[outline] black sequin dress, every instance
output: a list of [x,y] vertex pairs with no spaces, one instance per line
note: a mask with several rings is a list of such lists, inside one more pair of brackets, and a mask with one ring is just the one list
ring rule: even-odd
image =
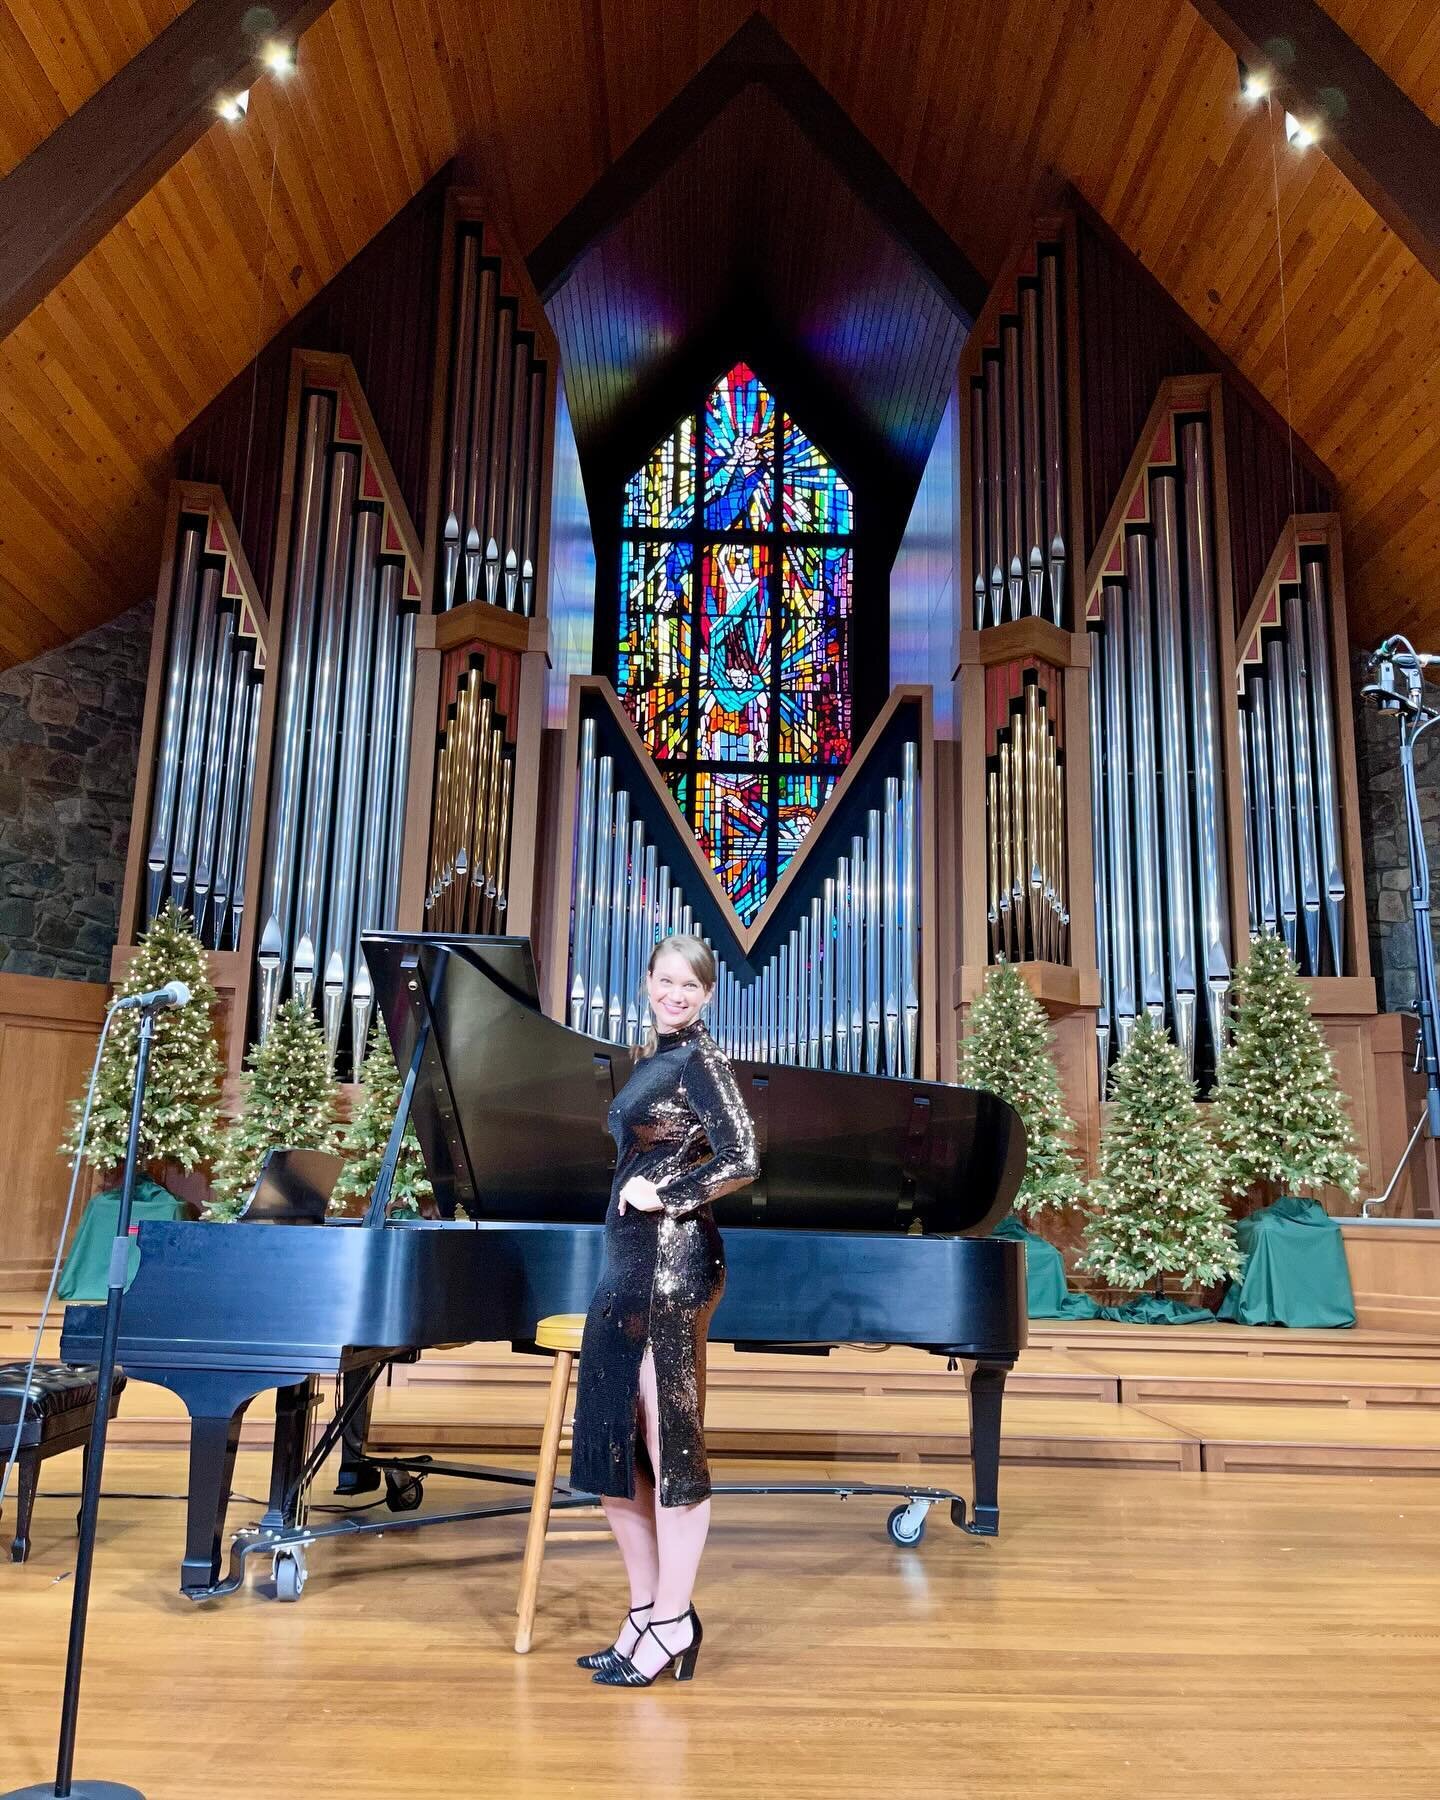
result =
[[[635,1497],[639,1376],[646,1346],[652,1349],[659,1406],[661,1468],[653,1473],[661,1505],[676,1506],[702,1502],[711,1492],[703,1431],[706,1337],[725,1282],[724,1246],[711,1211],[711,1201],[748,1183],[759,1173],[754,1131],[727,1058],[698,1021],[680,1032],[660,1035],[654,1055],[638,1062],[607,1117],[619,1151],[605,1227],[605,1261],[582,1338],[570,1476],[575,1487],[601,1496]],[[660,1212],[618,1211],[619,1193],[635,1175],[654,1182],[664,1205]]]

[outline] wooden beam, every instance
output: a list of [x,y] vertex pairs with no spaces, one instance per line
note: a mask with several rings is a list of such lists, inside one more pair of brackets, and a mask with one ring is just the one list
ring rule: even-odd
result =
[[267,8],[252,7],[247,0],[196,0],[0,182],[0,340],[7,336],[214,123],[217,96],[246,89],[265,72],[263,53],[269,41],[295,42],[332,0],[272,0]]
[[1275,100],[1317,134],[1318,145],[1429,272],[1440,280],[1440,129],[1342,30],[1316,0],[1193,0],[1198,12],[1252,70],[1266,75]]

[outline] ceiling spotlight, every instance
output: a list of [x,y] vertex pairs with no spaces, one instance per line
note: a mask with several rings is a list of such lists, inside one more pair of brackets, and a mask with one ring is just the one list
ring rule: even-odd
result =
[[296,70],[296,53],[293,44],[277,41],[266,45],[262,58],[267,69],[272,73],[282,78],[289,76]]
[[1314,144],[1316,140],[1314,131],[1303,124],[1287,111],[1285,115],[1285,130],[1288,144],[1298,149],[1304,149]]
[[247,114],[249,101],[249,91],[247,88],[232,96],[223,96],[217,103],[217,110],[222,119],[231,123],[239,122]]
[[1250,69],[1242,59],[1238,64],[1241,97],[1246,101],[1253,103],[1264,98],[1269,90],[1269,78],[1265,71]]

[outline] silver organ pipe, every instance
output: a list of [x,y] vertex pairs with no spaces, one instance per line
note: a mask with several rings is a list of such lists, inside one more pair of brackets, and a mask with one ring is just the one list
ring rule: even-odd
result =
[[1090,633],[1091,664],[1088,695],[1091,772],[1091,809],[1095,921],[1100,996],[1096,1022],[1101,1096],[1106,1092],[1111,1043],[1113,998],[1111,956],[1112,911],[1105,768],[1106,716],[1106,692],[1114,677],[1110,670],[1111,641],[1105,632]]
[[1115,583],[1104,586],[1104,622],[1106,677],[1104,695],[1106,716],[1105,747],[1106,841],[1110,860],[1107,886],[1112,900],[1111,916],[1112,1020],[1118,1048],[1123,1051],[1132,1035],[1137,1014],[1136,960],[1132,839],[1129,816],[1129,769],[1124,622],[1127,596],[1122,585]]
[[571,1029],[578,1031],[585,1029],[592,873],[595,853],[596,739],[594,720],[586,719],[581,722],[579,787],[577,802],[570,970],[569,1019]]
[[1186,622],[1190,649],[1190,750],[1194,788],[1194,819],[1200,899],[1200,950],[1206,985],[1205,995],[1212,1048],[1217,1052],[1224,1040],[1226,998],[1232,975],[1228,888],[1228,835],[1225,810],[1220,798],[1222,769],[1219,668],[1216,615],[1217,599],[1212,541],[1208,431],[1204,422],[1191,421],[1182,428],[1186,562],[1189,600]]
[[1334,972],[1345,972],[1346,882],[1341,848],[1339,792],[1335,745],[1335,717],[1331,668],[1331,639],[1328,596],[1324,564],[1311,557],[1303,563],[1306,623],[1308,632],[1310,692],[1315,742],[1316,803],[1318,808],[1325,906]]
[[1264,693],[1268,716],[1273,834],[1281,931],[1293,955],[1299,957],[1298,931],[1299,899],[1297,890],[1295,841],[1293,836],[1294,798],[1291,763],[1288,752],[1290,738],[1285,644],[1275,637],[1264,648]]
[[192,899],[192,911],[198,930],[203,933],[214,879],[224,766],[232,735],[232,706],[237,665],[236,615],[232,605],[224,605],[215,621],[217,634],[205,742],[205,760],[195,846]]
[[205,530],[198,519],[182,527],[177,576],[174,583],[169,630],[164,708],[156,763],[151,830],[147,853],[147,921],[159,911],[172,850],[176,795],[182,761],[181,755],[196,613],[195,594]]
[[1273,809],[1269,737],[1263,676],[1250,676],[1246,680],[1247,733],[1251,754],[1251,790],[1255,812],[1255,841],[1257,882],[1261,930],[1273,933],[1278,931],[1280,914],[1273,828]]
[[1311,755],[1311,686],[1300,589],[1286,591],[1283,614],[1286,638],[1286,661],[1291,734],[1289,747],[1293,764],[1297,868],[1301,920],[1307,953],[1306,966],[1314,973],[1320,969],[1321,901],[1315,796]]
[[986,623],[988,561],[986,527],[988,508],[988,483],[986,465],[986,403],[983,382],[976,379],[971,386],[970,457],[971,488],[970,493],[973,567],[974,627],[982,630]]
[[1013,619],[1021,617],[1025,582],[1023,539],[1022,469],[1020,377],[1020,331],[1017,323],[1008,320],[1002,323],[1000,336],[1003,383],[1003,417],[1005,438],[1006,534],[1004,541],[1009,616]]
[[1164,1017],[1165,979],[1160,917],[1161,895],[1158,811],[1156,801],[1156,752],[1153,685],[1153,642],[1149,569],[1146,539],[1132,532],[1126,542],[1128,589],[1127,613],[1131,715],[1131,779],[1136,868],[1135,900],[1141,1004],[1158,1020]]
[[607,1019],[605,984],[608,961],[609,922],[607,918],[611,888],[611,846],[614,834],[613,759],[604,755],[598,764],[594,843],[594,880],[590,920],[590,946],[587,961],[589,988],[589,1034],[596,1037],[605,1035]]
[[1059,253],[1053,249],[1042,252],[1040,259],[1042,294],[1044,370],[1043,374],[1047,525],[1052,615],[1057,626],[1063,622],[1067,551],[1064,536],[1064,448],[1062,434],[1062,391],[1061,270]]
[[170,861],[170,899],[184,908],[192,903],[193,862],[201,783],[205,772],[208,727],[212,696],[221,572],[212,566],[203,570],[194,644],[190,691],[174,837]]
[[1187,762],[1185,757],[1184,654],[1180,608],[1180,557],[1175,479],[1164,475],[1153,484],[1155,531],[1155,611],[1158,678],[1160,763],[1164,807],[1165,901],[1168,987],[1177,1040],[1193,1073],[1195,1056],[1196,993],[1196,934],[1192,892],[1193,850]]
[[906,741],[902,752],[900,857],[900,931],[901,1073],[912,1076],[918,1072],[920,971],[919,964],[921,818],[919,807],[918,747],[914,741]]
[[1249,742],[1248,712],[1243,704],[1237,707],[1237,730],[1245,858],[1247,878],[1247,919],[1249,932],[1255,936],[1261,932],[1256,840],[1254,825],[1251,768],[1252,760]]
[[1020,287],[1022,381],[1024,401],[1023,429],[1026,464],[1025,487],[1025,520],[1026,572],[1030,615],[1043,614],[1045,579],[1042,453],[1039,348],[1039,298],[1037,286],[1026,281]]
[[[243,765],[238,785],[236,838],[229,892],[229,905],[231,925],[230,940],[232,948],[239,948],[246,902],[246,889],[253,809],[254,777],[263,686],[259,674],[252,674],[249,686],[249,702]],[[215,928],[214,948],[223,948],[224,917],[218,916]]]
[[296,561],[286,607],[285,640],[278,701],[267,856],[269,875],[268,909],[260,938],[260,1030],[263,1037],[279,1003],[285,958],[291,942],[293,894],[305,765],[305,743],[314,657],[315,619],[322,566],[322,542],[328,450],[334,426],[335,400],[331,394],[312,394],[306,400],[299,502],[295,521]]
[[227,747],[239,753],[228,755],[219,825],[212,893],[210,941],[215,949],[223,948],[237,879],[235,852],[243,808],[247,818],[253,784],[254,747],[257,732],[260,689],[254,665],[254,648],[242,641],[238,653],[231,724]]

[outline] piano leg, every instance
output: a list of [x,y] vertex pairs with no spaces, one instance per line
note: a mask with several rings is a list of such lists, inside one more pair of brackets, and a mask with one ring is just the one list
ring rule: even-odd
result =
[[981,1361],[974,1366],[969,1383],[970,1428],[974,1485],[973,1516],[968,1529],[977,1535],[997,1535],[999,1527],[998,1489],[1002,1407],[1005,1379],[1011,1364]]
[[264,1529],[280,1529],[297,1523],[297,1506],[294,1491],[306,1458],[309,1422],[316,1402],[315,1380],[310,1379],[277,1389],[275,1430],[268,1505],[260,1523]]
[[196,1597],[215,1584],[219,1577],[222,1541],[236,1453],[243,1417],[252,1396],[248,1396],[229,1412],[192,1413],[191,1420],[186,1546],[181,1568],[181,1593]]
[[[365,1448],[372,1414],[374,1389],[373,1385],[345,1428],[342,1439],[341,1461],[335,1488],[336,1495],[356,1495],[378,1490],[382,1483],[381,1473],[366,1459]],[[348,1406],[352,1401],[356,1384],[365,1378],[365,1369],[351,1369],[342,1376],[342,1407]]]

